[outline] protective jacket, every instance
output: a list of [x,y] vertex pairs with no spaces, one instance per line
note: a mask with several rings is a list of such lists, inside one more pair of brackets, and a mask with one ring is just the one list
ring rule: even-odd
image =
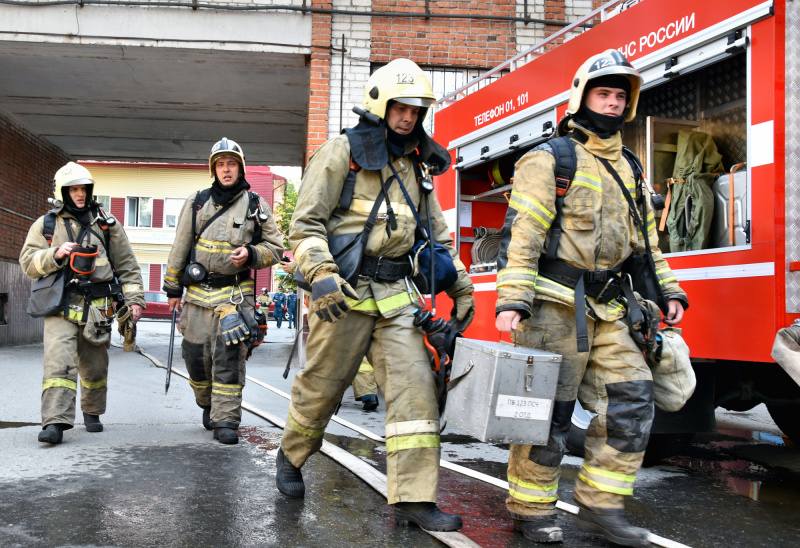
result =
[[[195,246],[195,261],[203,266],[210,275],[232,276],[239,273],[240,278],[248,276],[251,269],[263,269],[278,262],[283,252],[282,239],[273,219],[269,205],[261,200],[262,207],[269,219],[261,225],[262,234],[260,242],[252,243],[256,220],[248,218],[250,203],[248,191],[243,192],[233,199],[230,207],[207,227],[205,227],[210,218],[220,209],[211,196],[196,214],[195,233],[203,232],[196,240],[192,230],[192,209],[197,192],[190,195],[183,206],[177,227],[175,240],[169,256],[164,285],[164,289],[170,297],[180,297],[183,291],[179,278],[187,264],[191,249]],[[207,283],[193,283],[187,287],[185,301],[206,308],[211,308],[229,302],[232,287],[236,284],[232,282],[219,284]],[[249,253],[248,262],[241,267],[235,266],[229,257],[235,248],[247,246]],[[243,293],[253,293],[253,280],[247,279],[238,283]]]
[[[69,266],[69,257],[56,261],[53,255],[63,243],[78,240],[76,244],[96,244],[99,252],[95,260],[95,270],[90,274],[73,279],[91,283],[70,286],[87,290],[91,293],[71,291],[69,295],[69,307],[66,313],[44,318],[44,365],[41,404],[42,425],[59,424],[71,429],[75,419],[75,404],[79,381],[81,385],[81,410],[86,414],[101,415],[106,412],[108,367],[109,361],[107,349],[110,342],[89,342],[84,333],[87,321],[83,314],[88,311],[88,305],[97,309],[106,318],[114,314],[112,302],[121,288],[126,304],[146,306],[140,268],[123,228],[118,223],[107,228],[110,251],[106,246],[106,235],[97,222],[92,222],[84,234],[77,219],[63,206],[50,211],[57,216],[50,246],[43,234],[45,215],[36,220],[30,229],[20,254],[19,262],[25,274],[32,278],[38,278]],[[121,287],[112,287],[114,280],[113,264]],[[67,222],[74,238],[69,237]]]
[[[580,400],[584,408],[596,413],[587,430],[585,445],[586,458],[575,482],[574,499],[581,508],[605,512],[621,512],[625,497],[630,495],[647,446],[654,413],[652,375],[623,318],[627,310],[618,298],[603,304],[586,294],[589,352],[576,351],[575,342],[579,335],[575,319],[575,290],[546,277],[541,267],[556,215],[555,161],[548,148],[528,152],[516,165],[514,188],[503,230],[499,260],[497,312],[516,310],[524,317],[512,336],[515,343],[562,355],[548,444],[543,446],[511,445],[508,470],[509,488],[507,508],[512,518],[526,520],[555,513],[562,459],[576,399]],[[607,160],[632,195],[639,193],[629,162],[623,157],[620,132],[605,140],[569,121],[575,143],[576,172],[564,197],[560,221],[562,232],[556,258],[580,269],[593,271],[618,269],[631,254],[645,254],[645,237],[649,238],[660,285],[667,299],[677,299],[688,305],[685,295],[658,248],[655,222],[650,207],[645,221],[647,235],[637,230],[628,202],[617,182],[598,158]]]
[[[630,165],[622,156],[622,142],[620,132],[605,140],[569,121],[574,130],[576,174],[565,196],[561,220],[562,233],[556,257],[573,266],[587,270],[618,269],[631,254],[645,254],[644,237],[636,228],[630,208],[617,183],[597,158],[605,158],[622,178],[632,195],[642,191],[635,183]],[[534,299],[558,302],[574,308],[574,290],[539,274],[539,260],[548,246],[551,226],[556,216],[555,159],[548,149],[537,148],[523,156],[516,165],[515,181],[503,230],[498,266],[496,311],[518,310],[524,318],[529,317]],[[657,247],[658,238],[652,208],[648,208],[648,215],[645,221],[659,281],[667,299],[678,299],[688,306],[687,297]],[[602,305],[593,297],[587,296],[589,315],[607,321],[622,319],[627,309],[616,299]]]
[[[357,172],[353,197],[349,210],[339,207],[344,181],[350,169],[350,144],[345,134],[328,141],[314,153],[308,165],[291,224],[289,240],[301,273],[311,284],[318,273],[339,272],[328,247],[328,237],[361,232],[381,188],[381,177],[387,184],[393,173],[388,165],[379,171],[362,169]],[[393,181],[388,192],[389,200],[397,220],[397,228],[387,235],[387,207],[382,204],[375,227],[370,234],[364,255],[376,257],[400,258],[407,255],[415,242],[416,221],[399,185]],[[361,278],[355,289],[359,299],[349,303],[352,309],[368,314],[390,317],[398,314],[412,302],[406,284],[402,279],[394,282],[382,282]],[[459,274],[458,280],[446,292],[451,296],[472,291],[472,285],[465,267],[458,258],[437,198],[432,194],[429,199],[434,240],[446,246],[453,257]],[[425,204],[418,186],[411,155],[418,143],[410,138],[406,145],[406,155],[392,162],[422,219],[426,218]]]
[[[96,288],[94,295],[100,295],[102,287],[114,281],[113,263],[126,303],[146,306],[140,268],[123,228],[118,223],[108,228],[109,234],[110,253],[106,246],[105,232],[94,220],[78,245],[96,244],[100,252],[95,260],[95,270],[86,277]],[[44,215],[36,220],[29,230],[26,240],[21,251],[19,261],[25,274],[35,279],[69,266],[69,257],[56,262],[54,255],[63,243],[73,241],[70,237],[65,224],[69,223],[73,236],[77,239],[82,230],[79,221],[65,207],[61,206],[50,211],[57,215],[51,246],[43,236]],[[65,319],[75,323],[86,323],[83,317],[85,296],[78,292],[70,292],[69,303],[69,311]],[[94,301],[103,300],[105,308],[111,308],[111,301],[95,296]]]

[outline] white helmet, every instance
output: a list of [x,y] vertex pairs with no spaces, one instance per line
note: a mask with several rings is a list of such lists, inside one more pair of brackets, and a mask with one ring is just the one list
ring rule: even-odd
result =
[[421,113],[420,120],[424,118],[427,109],[436,104],[436,99],[429,79],[422,69],[415,63],[409,59],[401,58],[392,61],[374,72],[370,77],[366,85],[362,108],[380,118],[385,118],[388,103],[391,100],[423,108],[425,112]]
[[600,54],[591,57],[583,63],[576,73],[572,83],[568,107],[565,114],[569,117],[574,116],[580,109],[586,87],[588,81],[604,76],[615,75],[627,77],[630,82],[630,91],[626,107],[626,113],[625,122],[630,121],[635,118],[639,95],[642,83],[642,77],[624,56],[618,51],[614,49],[609,49]]
[[95,183],[90,172],[84,167],[74,162],[69,162],[58,170],[55,175],[53,182],[54,186],[54,195],[57,200],[66,201],[67,197],[63,195],[63,189],[70,186],[83,185],[87,185],[87,196],[90,201],[93,194],[93,187]]
[[221,157],[228,156],[235,158],[241,167],[243,176],[245,173],[245,160],[243,151],[239,145],[234,141],[224,137],[212,146],[209,162],[210,175],[213,179],[215,175],[214,165],[217,159]]

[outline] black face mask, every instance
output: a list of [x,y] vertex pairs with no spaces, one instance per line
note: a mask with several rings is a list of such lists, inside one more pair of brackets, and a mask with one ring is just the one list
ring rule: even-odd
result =
[[227,186],[223,185],[216,176],[214,181],[211,186],[211,194],[215,204],[222,206],[226,204],[236,196],[243,190],[249,190],[250,186],[244,178],[244,174],[240,174],[238,180],[233,185]]
[[581,126],[597,134],[600,138],[605,139],[609,138],[616,133],[622,130],[627,114],[627,107],[621,116],[614,116],[604,115],[593,111],[584,105],[581,105],[581,107],[574,117],[575,121]]
[[391,154],[397,157],[401,157],[405,155],[406,142],[407,136],[399,134],[386,125],[387,137],[387,148]]

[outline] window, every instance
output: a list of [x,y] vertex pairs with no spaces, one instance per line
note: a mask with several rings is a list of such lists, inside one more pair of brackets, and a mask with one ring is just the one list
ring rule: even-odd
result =
[[179,198],[164,198],[164,228],[175,228],[177,225],[179,214],[185,202],[185,199]]
[[[430,80],[435,97],[439,100],[481,75],[486,70],[470,69],[438,68],[422,68]],[[469,89],[466,93],[470,93],[498,79],[502,75],[508,73],[508,70],[504,70],[497,74],[485,79],[475,86]],[[423,127],[429,135],[434,135],[434,117],[430,111],[423,123]]]
[[99,196],[99,195],[95,197],[97,202],[101,205],[101,207],[106,213],[110,213],[111,202],[110,201],[110,196]]
[[164,281],[167,269],[167,264],[162,264],[161,267],[161,276],[159,286],[161,289],[164,285]]
[[153,203],[152,198],[146,197],[126,197],[126,208],[125,225],[131,227],[151,227],[152,223]]
[[138,263],[141,270],[143,285],[145,291],[149,290],[150,286],[150,265],[146,263]]

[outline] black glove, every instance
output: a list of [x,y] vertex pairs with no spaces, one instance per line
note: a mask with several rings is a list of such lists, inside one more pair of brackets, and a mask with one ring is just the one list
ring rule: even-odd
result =
[[237,344],[248,340],[250,332],[242,316],[235,305],[231,304],[218,305],[214,310],[220,317],[220,333],[226,345]]
[[355,299],[359,298],[350,285],[337,274],[334,273],[316,278],[312,285],[312,296],[311,311],[315,312],[319,318],[332,323],[344,317],[350,308],[346,300],[346,296]]
[[265,313],[259,308],[254,310],[254,314],[252,321],[248,321],[247,323],[250,330],[250,336],[249,345],[253,347],[258,346],[262,343],[266,335],[267,329],[267,318]]
[[464,332],[472,322],[475,315],[475,301],[471,292],[454,298],[455,305],[451,312],[451,322],[459,332]]

